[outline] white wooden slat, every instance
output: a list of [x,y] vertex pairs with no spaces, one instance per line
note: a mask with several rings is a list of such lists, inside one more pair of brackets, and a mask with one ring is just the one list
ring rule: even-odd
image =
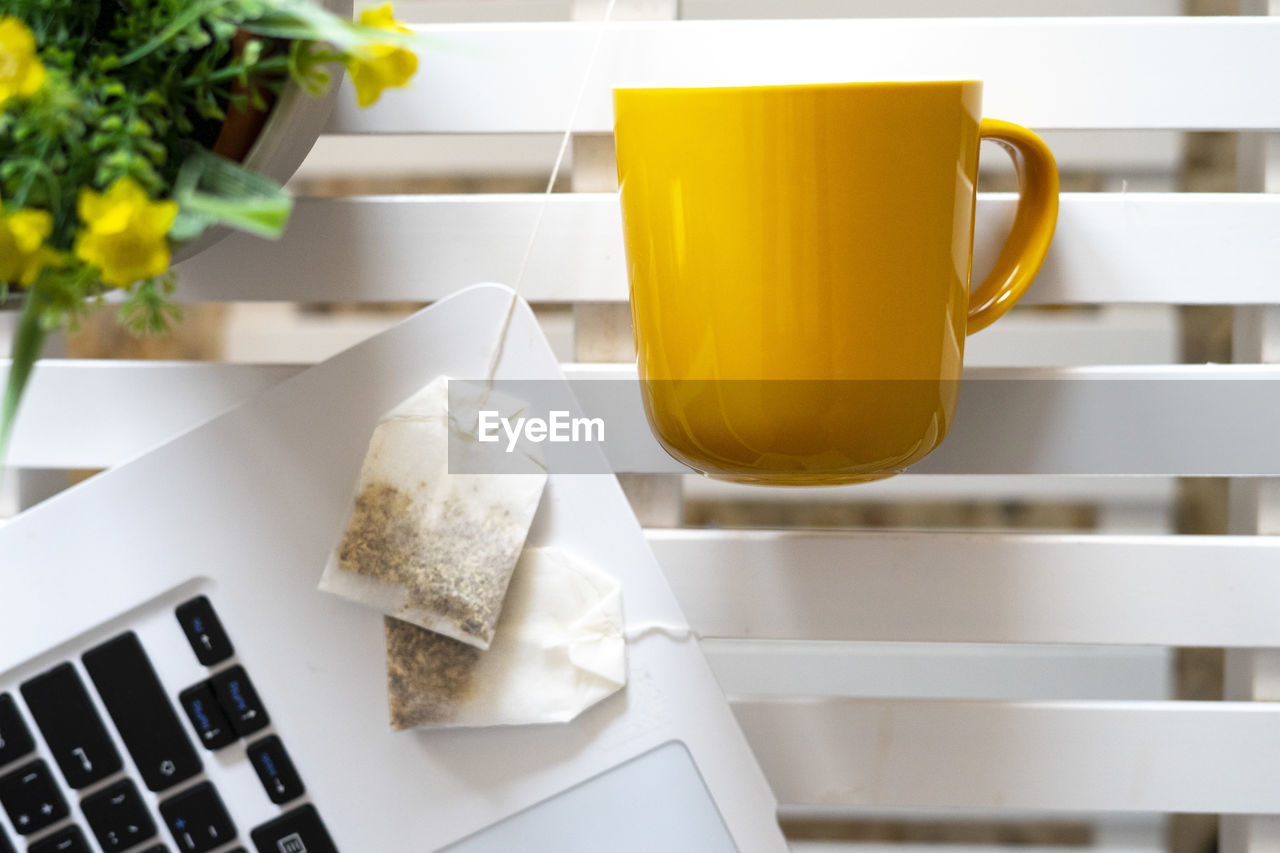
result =
[[[559,194],[546,201],[538,195],[432,196],[389,196],[299,200],[286,237],[274,243],[238,234],[179,266],[179,297],[188,301],[284,300],[305,302],[435,300],[479,280],[514,283],[540,208],[547,206],[520,290],[530,302],[620,301],[628,298],[618,199],[612,194]],[[1202,304],[1248,304],[1280,302],[1274,274],[1280,263],[1280,199],[1259,194],[1085,194],[1064,194],[1054,246],[1039,277],[1023,299],[1026,304],[1163,303]],[[975,238],[975,272],[988,268],[1012,220],[1013,198],[1005,194],[980,195]]]
[[734,710],[781,803],[914,807],[990,807],[1071,810],[1248,813],[1270,810],[1280,796],[1280,776],[1274,758],[1280,748],[1280,707],[1258,703],[1197,702],[1155,703],[1013,703],[954,700],[828,700],[820,702],[765,700],[735,703]]
[[[1280,23],[1263,19],[1162,18],[863,20],[625,23],[608,25],[573,131],[606,133],[612,126],[610,90],[613,85],[874,80],[980,79],[986,82],[984,114],[1043,129],[1264,129],[1280,127],[1280,103],[1262,87],[1240,86],[1240,80],[1273,80],[1280,76]],[[560,132],[566,129],[600,26],[594,23],[438,25],[417,28],[431,43],[422,52],[414,88],[389,92],[371,109],[358,110],[348,80],[327,129],[334,133]]]
[[[965,343],[965,363],[970,366],[1070,366],[1116,364],[1137,365],[1178,363],[1180,356],[1180,321],[1176,307],[1164,305],[1112,305],[1077,311],[1016,310]],[[325,359],[400,321],[401,313],[370,311],[332,313],[310,311],[298,303],[256,302],[232,304],[225,317],[221,352],[225,361],[241,363],[314,363]],[[561,361],[574,361],[576,344],[585,346],[590,338],[574,334],[574,315],[593,310],[615,319],[621,314],[624,323],[598,324],[584,331],[602,336],[610,354],[618,354],[619,343],[626,343],[630,352],[630,315],[624,303],[542,304],[535,308],[541,328]],[[5,343],[0,333],[0,353]]]
[[1280,539],[1251,537],[1090,536],[1060,534],[651,530],[647,535],[692,625],[705,637],[883,642],[1074,643],[1228,647],[1280,647],[1280,620],[1275,619],[1274,602],[1280,599]]
[[[1002,474],[1208,476],[1268,476],[1280,471],[1280,448],[1274,440],[1272,425],[1280,422],[1280,366],[1208,365],[1123,368],[1098,367],[1021,369],[977,368],[965,371],[956,419],[944,444],[910,470],[920,474]],[[617,470],[654,473],[684,471],[658,447],[644,420],[638,392],[625,393],[613,382],[596,392],[587,381],[573,387],[584,409],[606,419],[609,459]],[[631,379],[634,366],[569,365],[565,374],[571,379]]]
[[700,645],[723,691],[730,696],[787,696],[869,698],[958,698],[1024,700],[1160,700],[1172,698],[1173,652],[1166,647],[1005,644],[858,643],[703,639]]
[[[1280,366],[1209,365],[1110,369],[1101,367],[967,370],[956,421],[943,446],[911,469],[918,474],[1233,476],[1280,475],[1280,446],[1274,440],[1272,425],[1280,422]],[[51,361],[39,367],[10,451],[12,464],[27,467],[102,467],[111,465],[196,424],[297,368],[166,364],[137,369],[110,363],[84,364]],[[601,387],[587,381],[574,386],[585,410],[606,420],[610,459],[616,471],[637,473],[687,473],[653,440],[643,416],[638,389],[613,382]],[[569,379],[634,381],[634,365],[566,365]],[[166,420],[151,415],[156,401],[165,399]],[[94,412],[93,430],[75,413]],[[198,380],[202,372],[211,379],[208,389]]]
[[[292,365],[209,364],[113,361],[109,363],[58,360],[42,362],[30,387],[10,461],[27,467],[90,468],[110,467],[210,417],[300,369]],[[803,490],[739,485],[692,476],[686,477],[686,489],[691,499],[707,501],[796,501],[858,503],[971,500],[1100,503],[1117,506],[1167,507],[1175,494],[1174,482],[1167,478],[980,476],[905,476],[867,484],[857,488],[817,487]],[[84,411],[92,405],[94,429],[86,432],[74,413]]]
[[983,366],[1058,367],[1062,366],[1171,364],[1179,362],[1181,345],[1180,323],[1177,308],[1167,305],[1107,305],[1092,311],[1066,312],[1017,310],[1001,318],[1000,322],[967,339],[964,352],[965,364],[972,367]]

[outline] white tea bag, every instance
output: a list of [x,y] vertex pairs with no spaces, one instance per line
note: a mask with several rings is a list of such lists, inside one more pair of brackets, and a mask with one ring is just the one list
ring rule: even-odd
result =
[[493,644],[486,652],[392,618],[385,619],[390,717],[395,731],[417,726],[480,726],[566,722],[624,686],[626,679],[626,653],[619,581],[554,548],[526,548],[515,571]]
[[[482,649],[490,646],[510,579],[533,520],[547,478],[538,460],[518,454],[508,463],[513,473],[469,474],[449,473],[449,436],[458,426],[449,419],[448,379],[442,376],[382,418],[375,429],[361,471],[354,506],[343,537],[329,558],[319,589],[365,604],[384,613]],[[510,414],[523,406],[517,400],[486,396],[484,407]]]

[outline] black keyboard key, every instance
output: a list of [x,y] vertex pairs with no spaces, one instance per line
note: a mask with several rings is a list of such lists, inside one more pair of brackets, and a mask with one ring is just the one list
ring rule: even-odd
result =
[[168,848],[161,844],[157,844],[138,852],[141,853],[169,853]]
[[0,778],[0,801],[14,828],[20,835],[28,835],[39,831],[57,822],[68,815],[68,807],[48,766],[43,760],[35,760]]
[[155,836],[157,830],[146,805],[133,782],[125,778],[84,799],[81,803],[81,810],[99,844],[106,853],[117,853]]
[[[31,735],[19,712],[15,701],[9,693],[0,694],[0,766],[7,764],[34,750],[34,743]],[[0,851],[4,851],[4,847],[0,846]],[[4,843],[0,837],[0,845]]]
[[0,826],[0,853],[16,853],[16,852],[10,843],[7,838],[6,832]]
[[337,849],[320,819],[313,805],[307,803],[253,830],[250,836],[259,853],[337,853]]
[[219,796],[211,784],[205,781],[174,796],[160,804],[160,812],[180,851],[184,853],[202,853],[225,844],[234,838],[237,830]]
[[232,727],[230,722],[216,699],[211,685],[205,681],[182,692],[179,696],[179,701],[196,732],[202,745],[208,749],[215,750],[222,748],[238,740],[238,736]]
[[82,660],[147,787],[152,791],[163,791],[197,774],[202,768],[201,762],[135,634],[128,632],[86,652]]
[[206,666],[211,666],[229,658],[234,650],[228,637],[208,598],[202,595],[179,606],[176,610],[178,620],[200,663]]
[[272,802],[278,804],[289,802],[305,793],[305,788],[279,737],[275,735],[269,735],[249,745],[247,749],[247,755]]
[[22,684],[21,692],[68,785],[74,789],[83,788],[119,770],[122,766],[120,757],[80,677],[70,663],[65,663]]
[[232,726],[238,735],[247,736],[269,725],[269,717],[243,667],[236,665],[215,675],[210,681],[218,702],[231,721]]
[[83,833],[78,826],[70,825],[29,846],[28,853],[93,853]]

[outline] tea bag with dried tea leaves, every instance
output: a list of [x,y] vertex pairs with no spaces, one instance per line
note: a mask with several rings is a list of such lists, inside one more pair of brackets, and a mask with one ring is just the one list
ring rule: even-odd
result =
[[[343,537],[331,555],[319,588],[370,606],[383,613],[483,650],[490,646],[512,572],[530,529],[547,477],[540,461],[523,452],[512,453],[502,474],[450,473],[449,431],[463,428],[449,418],[449,381],[443,376],[381,418],[373,433],[361,471],[354,505]],[[508,397],[454,382],[454,400],[483,394],[483,408],[498,411],[505,417],[517,413],[525,404]],[[482,406],[478,403],[465,407],[473,412]]]
[[420,726],[480,726],[566,722],[621,688],[626,682],[626,655],[620,585],[616,579],[555,548],[527,548],[515,571],[492,646],[484,651],[393,618],[385,619],[390,717],[394,730]]

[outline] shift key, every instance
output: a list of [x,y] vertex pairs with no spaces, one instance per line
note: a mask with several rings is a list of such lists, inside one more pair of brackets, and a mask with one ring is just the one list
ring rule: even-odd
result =
[[163,791],[197,774],[202,768],[200,760],[136,635],[128,631],[85,653],[82,660],[147,787],[152,791]]

